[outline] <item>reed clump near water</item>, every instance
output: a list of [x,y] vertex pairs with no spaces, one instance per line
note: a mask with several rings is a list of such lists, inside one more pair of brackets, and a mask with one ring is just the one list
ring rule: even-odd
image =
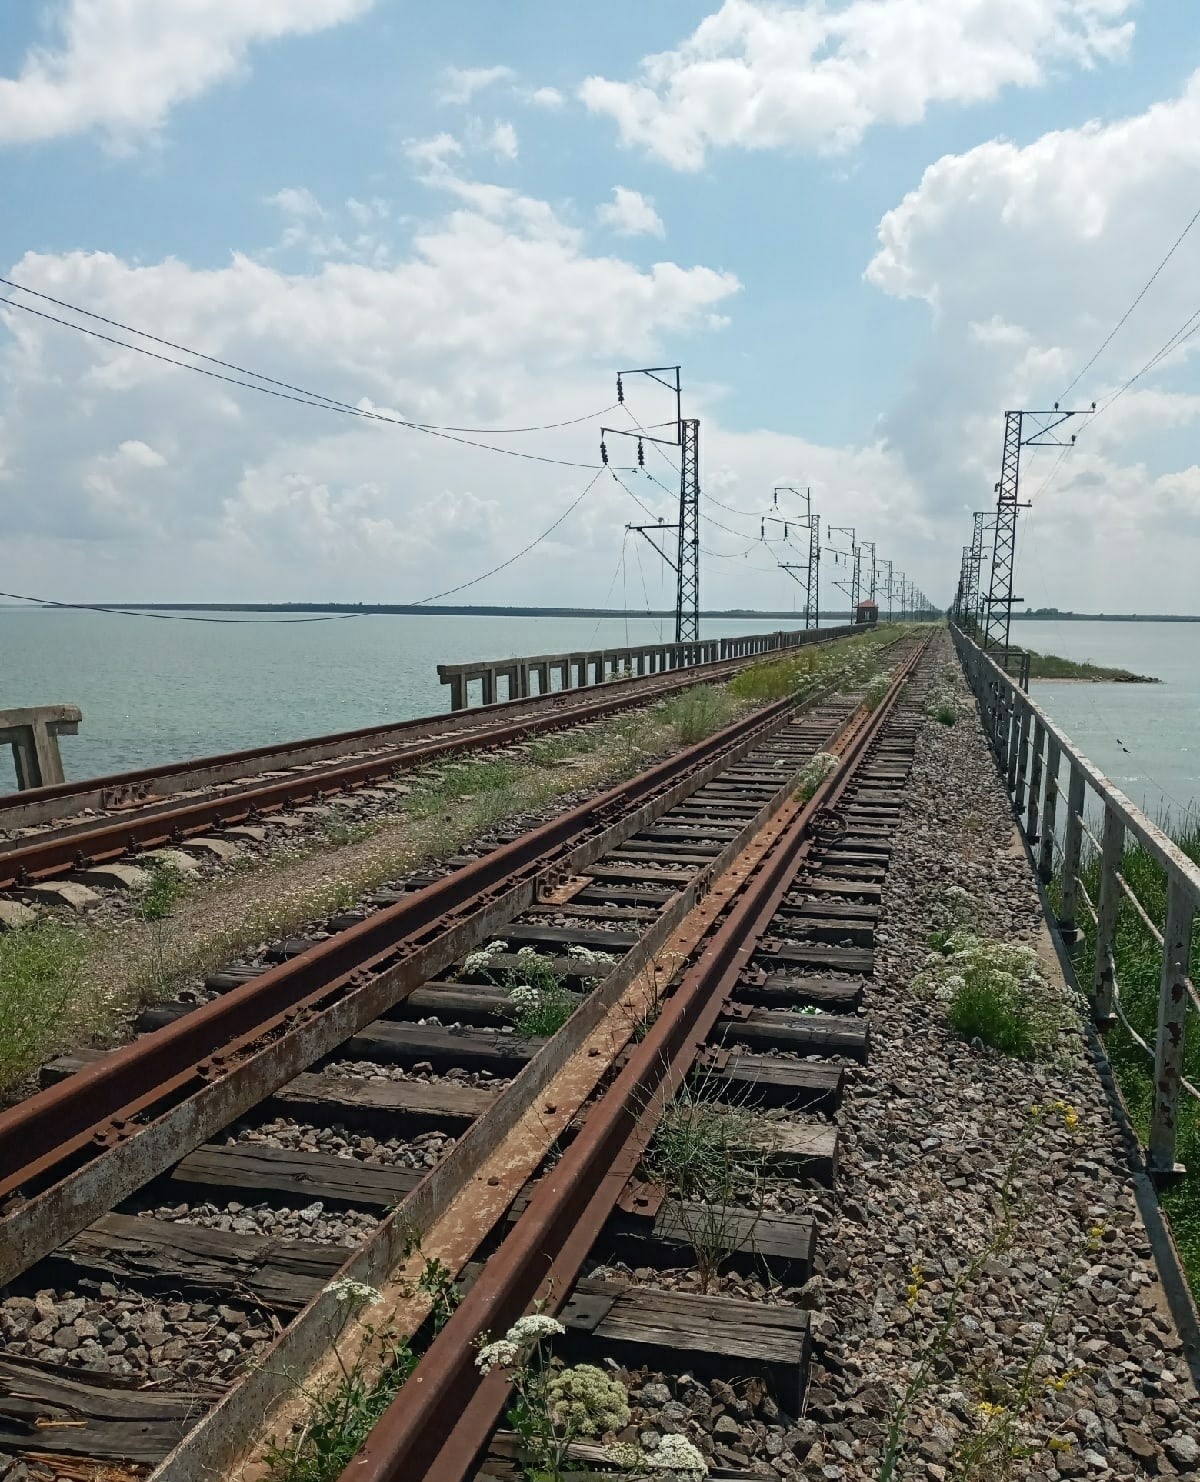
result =
[[1030,679],[1074,680],[1092,682],[1148,684],[1161,682],[1155,677],[1138,674],[1121,667],[1099,665],[1084,661],[1075,661],[1051,654],[1041,654],[1028,649],[1030,664]]

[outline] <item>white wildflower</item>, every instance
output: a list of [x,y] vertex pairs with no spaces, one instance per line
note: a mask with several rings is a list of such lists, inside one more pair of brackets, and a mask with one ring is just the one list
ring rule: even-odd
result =
[[564,1334],[566,1330],[563,1324],[556,1319],[547,1315],[534,1313],[521,1317],[510,1328],[506,1336],[507,1340],[521,1347],[529,1346],[544,1337]]
[[691,1477],[708,1475],[708,1468],[706,1460],[694,1444],[681,1435],[662,1435],[658,1448],[646,1455],[644,1465],[654,1470],[680,1474]]
[[878,706],[887,693],[891,683],[891,673],[883,672],[875,675],[865,686],[863,700],[868,709],[873,710]]
[[592,1437],[619,1430],[629,1423],[630,1415],[627,1392],[624,1385],[596,1365],[581,1364],[562,1371],[549,1380],[546,1392],[550,1418],[556,1427],[570,1436]]
[[482,1374],[487,1375],[494,1367],[511,1367],[518,1362],[520,1355],[517,1345],[504,1338],[482,1346],[476,1358],[476,1365]]
[[528,984],[518,984],[511,989],[507,998],[507,1004],[519,1014],[534,1011],[540,1006],[542,996],[538,988]]
[[358,1307],[375,1305],[382,1300],[382,1293],[371,1285],[344,1277],[336,1279],[326,1287],[326,1291],[341,1303]]
[[469,972],[485,972],[489,970],[494,956],[507,951],[508,943],[498,939],[485,947],[475,950],[468,954],[464,960],[464,969]]
[[837,771],[841,760],[836,754],[820,751],[810,758],[800,773],[798,786],[802,797],[811,798],[823,781]]
[[522,1362],[525,1356],[542,1338],[564,1333],[566,1329],[558,1320],[543,1314],[530,1314],[518,1319],[502,1338],[483,1345],[476,1358],[476,1365],[485,1375],[495,1367],[514,1367]]
[[585,946],[573,945],[567,948],[566,955],[571,959],[583,965],[590,966],[611,966],[617,961],[616,957],[608,953],[591,949]]
[[606,1460],[621,1471],[632,1471],[644,1468],[647,1463],[646,1453],[636,1444],[628,1442],[618,1442],[605,1449],[604,1455]]

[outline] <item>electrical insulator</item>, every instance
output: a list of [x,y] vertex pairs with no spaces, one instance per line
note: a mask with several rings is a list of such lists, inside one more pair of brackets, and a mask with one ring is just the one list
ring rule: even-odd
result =
[[643,442],[639,436],[637,443],[637,459],[639,467],[644,467],[645,460]]
[[765,520],[760,522],[760,539],[765,540]]
[[787,540],[789,532],[787,521],[784,524],[784,539]]
[[607,466],[609,461],[606,445],[603,439],[601,440],[600,449],[603,466]]
[[617,396],[618,404],[623,404],[624,400],[622,379],[619,373],[617,379]]

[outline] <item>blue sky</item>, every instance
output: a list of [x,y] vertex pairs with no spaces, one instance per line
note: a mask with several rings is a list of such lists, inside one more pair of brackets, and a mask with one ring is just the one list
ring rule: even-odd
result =
[[[702,418],[702,487],[727,504],[756,512],[776,481],[810,485],[826,520],[855,526],[940,600],[949,600],[972,510],[991,501],[1005,406],[1054,400],[1111,328],[1200,203],[1200,27],[1185,0],[845,0],[841,3],[612,4],[597,14],[559,3],[417,7],[394,0],[194,0],[182,19],[152,0],[16,0],[0,37],[0,247],[5,276],[135,326],[358,405],[441,423],[498,426],[555,421],[607,406],[618,365],[681,360],[691,411]],[[592,475],[533,465],[226,389],[11,311],[0,315],[0,571],[3,588],[68,599],[129,597],[415,599],[486,571],[551,522]],[[1122,396],[1038,496],[1021,545],[1028,597],[1077,607],[1196,610],[1199,481],[1193,341]],[[606,475],[549,542],[471,592],[479,601],[602,601],[637,507]],[[1192,312],[1199,227],[1074,394],[1106,401]],[[753,546],[758,520],[706,510],[742,535],[710,528],[702,597],[712,605],[784,604],[792,593],[773,547]],[[589,424],[505,442],[572,462],[594,462],[598,433]],[[635,491],[666,513],[666,493],[634,475]],[[1031,464],[1035,489],[1053,460]]]

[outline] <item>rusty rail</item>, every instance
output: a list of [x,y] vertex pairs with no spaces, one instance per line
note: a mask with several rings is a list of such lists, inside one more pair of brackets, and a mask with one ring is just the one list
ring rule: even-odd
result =
[[[0,890],[17,888],[154,848],[173,844],[218,828],[252,820],[280,809],[392,776],[399,767],[410,768],[467,751],[509,744],[543,733],[597,719],[698,684],[726,679],[760,657],[702,665],[640,680],[607,682],[595,698],[578,699],[575,690],[489,707],[487,723],[465,713],[430,718],[301,743],[290,749],[264,748],[73,785],[39,789],[0,800],[0,822],[11,826],[39,801],[60,803],[71,798],[80,809],[123,786],[128,794],[136,793],[139,779],[192,777],[191,785],[203,786],[203,776],[238,764],[296,765],[316,747],[361,741],[364,747],[391,738],[400,747],[358,760],[166,807],[160,798],[145,798],[137,811],[13,846],[0,845]],[[416,745],[404,741],[433,726],[462,732]],[[848,635],[850,630],[823,629],[821,642]]]
[[774,703],[423,889],[0,1114],[0,1285],[379,1016],[527,907],[559,878],[570,875],[674,805],[785,722],[795,706],[789,698]]
[[822,811],[836,806],[883,727],[928,643],[927,638],[898,669],[882,703],[843,742],[843,765],[796,814],[765,855],[699,956],[687,970],[645,1038],[633,1048],[625,1065],[552,1171],[544,1176],[523,1213],[342,1476],[344,1482],[463,1482],[476,1464],[504,1408],[509,1386],[499,1369],[481,1377],[474,1362],[480,1335],[503,1330],[540,1297],[543,1310],[556,1311],[565,1303],[595,1237],[635,1169],[668,1100],[687,1075],[758,943],[814,844],[810,826]]

